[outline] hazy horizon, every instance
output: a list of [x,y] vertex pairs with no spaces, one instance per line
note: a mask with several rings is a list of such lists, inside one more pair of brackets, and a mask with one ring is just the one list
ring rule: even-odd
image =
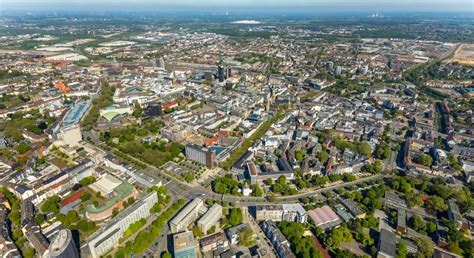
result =
[[57,0],[46,0],[42,1],[34,0],[0,0],[0,8],[3,10],[19,10],[32,11],[36,10],[40,11],[55,10],[124,11],[163,11],[167,10],[182,11],[276,11],[296,12],[298,11],[311,12],[322,12],[326,11],[335,12],[444,12],[453,12],[474,13],[473,2],[469,0],[454,0],[450,1],[440,0],[416,0],[418,1],[400,0],[395,2],[387,0],[354,0],[350,1],[306,0],[261,0],[257,2],[249,0],[242,0],[229,2],[222,0],[204,0],[200,1],[190,0],[178,0],[172,1],[158,0],[154,1],[150,0],[121,0],[117,1],[109,0],[81,0],[71,0],[66,2]]

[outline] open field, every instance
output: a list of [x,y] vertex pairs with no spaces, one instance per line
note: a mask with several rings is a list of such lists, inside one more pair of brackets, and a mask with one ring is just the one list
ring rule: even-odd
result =
[[474,44],[462,44],[456,51],[453,56],[453,57],[447,60],[449,62],[459,62],[460,64],[467,65],[474,65]]

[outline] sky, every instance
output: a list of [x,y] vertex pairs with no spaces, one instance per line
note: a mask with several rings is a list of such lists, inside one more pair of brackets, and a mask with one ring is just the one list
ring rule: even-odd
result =
[[17,9],[26,8],[39,8],[43,9],[54,8],[101,8],[126,9],[131,7],[140,8],[175,8],[230,9],[234,8],[239,9],[247,8],[252,9],[268,8],[279,9],[301,9],[310,8],[316,10],[331,10],[335,11],[339,10],[376,11],[403,11],[407,12],[428,11],[437,11],[444,12],[449,11],[470,12],[474,13],[474,0],[0,0],[0,8],[5,10],[11,8]]

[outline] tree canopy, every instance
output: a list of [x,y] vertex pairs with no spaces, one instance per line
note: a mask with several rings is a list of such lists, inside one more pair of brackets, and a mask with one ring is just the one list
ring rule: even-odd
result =
[[59,212],[59,206],[58,204],[60,200],[61,200],[59,196],[55,195],[55,196],[50,197],[42,204],[41,208],[40,208],[42,212],[47,213],[53,213],[55,214]]
[[304,234],[305,229],[303,225],[298,223],[282,221],[278,223],[278,227],[292,245],[291,246],[293,251],[297,257],[323,258],[321,252],[315,247],[312,237],[305,237]]

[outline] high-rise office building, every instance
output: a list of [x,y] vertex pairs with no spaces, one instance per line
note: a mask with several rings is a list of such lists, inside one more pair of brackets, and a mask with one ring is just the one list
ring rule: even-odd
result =
[[163,69],[165,68],[165,62],[163,58],[164,57],[161,57],[157,59],[156,58],[155,63],[156,67]]
[[325,65],[328,70],[333,70],[334,68],[334,63],[331,61],[328,62],[327,61]]
[[223,82],[225,79],[225,69],[224,67],[220,65],[219,67],[218,65],[218,78],[219,82]]
[[185,152],[186,158],[200,163],[201,164],[205,165],[210,168],[215,167],[217,164],[216,158],[216,154],[207,148],[192,144],[188,144],[185,148]]

